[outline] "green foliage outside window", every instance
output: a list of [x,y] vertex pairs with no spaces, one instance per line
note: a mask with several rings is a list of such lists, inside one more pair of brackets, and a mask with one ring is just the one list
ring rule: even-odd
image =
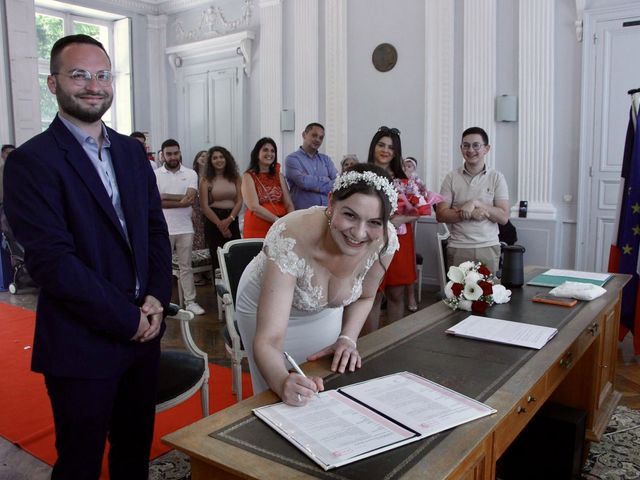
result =
[[100,28],[98,25],[85,23],[81,22],[74,22],[74,30],[76,34],[84,34],[92,37],[99,41],[104,42],[100,37]]
[[40,14],[36,14],[37,49],[39,58],[47,60],[50,58],[50,50],[55,42],[64,35],[64,22],[62,18]]

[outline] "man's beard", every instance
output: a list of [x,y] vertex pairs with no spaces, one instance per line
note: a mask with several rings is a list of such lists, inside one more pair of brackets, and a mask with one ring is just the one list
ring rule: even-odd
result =
[[60,109],[72,117],[86,123],[93,123],[99,121],[112,104],[113,96],[105,93],[103,93],[103,103],[89,107],[84,106],[79,104],[75,97],[70,95],[62,89],[58,87],[56,91],[56,96],[58,103]]

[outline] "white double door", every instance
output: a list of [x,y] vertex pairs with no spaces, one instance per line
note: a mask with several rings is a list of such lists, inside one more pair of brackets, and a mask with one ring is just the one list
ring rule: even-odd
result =
[[612,8],[610,12],[602,12],[588,17],[589,23],[584,40],[586,49],[585,61],[587,66],[583,72],[586,76],[585,89],[583,145],[584,170],[580,172],[585,188],[582,200],[587,208],[581,216],[585,227],[578,241],[579,246],[576,257],[578,268],[594,271],[607,271],[610,244],[614,241],[621,169],[631,101],[628,90],[640,87],[640,64],[637,60],[637,54],[640,43],[640,5],[633,8]]
[[243,136],[244,110],[244,73],[240,64],[216,63],[196,64],[184,67],[177,80],[179,93],[178,108],[179,127],[183,160],[186,166],[191,167],[191,163],[196,153],[201,150],[206,150],[213,146],[221,146],[227,148],[240,164],[244,164],[245,142]]

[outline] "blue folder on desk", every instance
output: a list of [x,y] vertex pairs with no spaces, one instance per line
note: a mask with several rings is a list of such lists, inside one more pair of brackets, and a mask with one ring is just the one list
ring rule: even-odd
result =
[[610,279],[614,276],[613,275],[600,273],[560,270],[552,269],[536,276],[529,281],[527,285],[550,287],[556,287],[567,281],[586,283],[602,286]]

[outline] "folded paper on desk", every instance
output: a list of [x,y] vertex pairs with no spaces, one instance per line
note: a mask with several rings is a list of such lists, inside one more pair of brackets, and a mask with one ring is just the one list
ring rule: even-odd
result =
[[471,315],[462,321],[445,331],[446,333],[458,336],[536,349],[540,349],[552,338],[557,334],[558,330],[555,328],[496,319]]
[[303,407],[295,407],[280,403],[254,409],[255,414],[313,460],[325,470],[345,465],[412,442],[496,412],[490,407],[410,372],[401,372],[333,390],[323,392]]
[[543,273],[538,275],[526,283],[529,285],[551,287],[555,287],[567,281],[570,281],[584,283],[589,283],[600,286],[602,286],[614,275],[607,273],[585,272],[581,271],[554,269],[550,269]]

